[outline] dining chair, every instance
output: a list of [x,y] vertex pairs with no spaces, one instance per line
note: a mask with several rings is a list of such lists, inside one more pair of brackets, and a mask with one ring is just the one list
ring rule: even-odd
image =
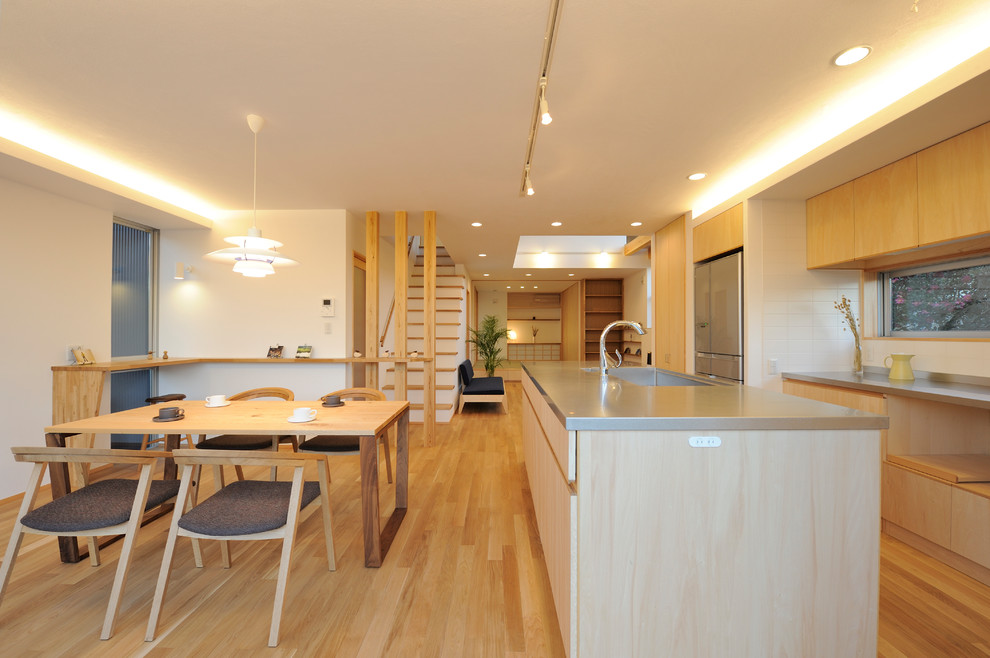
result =
[[[249,435],[226,434],[210,437],[201,434],[196,445],[196,449],[225,450],[271,450],[276,448],[279,441],[288,440],[292,442],[294,451],[298,448],[298,440],[295,436],[279,437],[277,442],[272,435]],[[294,393],[289,389],[278,387],[263,387],[243,391],[227,397],[229,401],[261,399],[280,399],[288,401],[294,400]],[[217,465],[214,470],[215,476],[222,485],[224,481],[221,465]],[[241,465],[235,465],[235,471],[239,480],[245,480]],[[272,474],[272,480],[276,477],[274,468]]]
[[[162,609],[176,543],[178,536],[191,537],[196,568],[203,568],[202,552],[199,541],[205,539],[219,540],[224,569],[231,566],[228,541],[283,539],[268,645],[277,646],[293,545],[301,511],[307,514],[319,504],[323,511],[323,523],[329,571],[336,571],[332,531],[332,514],[329,497],[329,479],[326,456],[283,452],[195,450],[173,450],[174,461],[182,468],[179,500],[186,501],[181,510],[177,507],[173,515],[149,619],[145,640],[154,641]],[[239,480],[223,486],[214,481],[214,494],[197,504],[188,496],[197,472],[205,465],[221,465],[225,464],[292,468],[292,481]],[[305,465],[314,461],[317,467],[318,482],[303,482]]]
[[[360,448],[359,437],[352,436],[319,435],[299,443],[297,450],[301,452],[312,452],[330,455],[353,455],[360,454]],[[325,402],[329,396],[339,396],[342,401],[346,400],[357,401],[368,400],[383,401],[387,399],[383,392],[373,388],[349,388],[336,391],[320,398]],[[388,483],[393,482],[388,433],[387,429],[378,435],[377,439],[384,449],[387,479]]]
[[[34,464],[0,569],[0,602],[6,589],[24,534],[31,534],[87,537],[91,564],[95,567],[101,565],[97,536],[124,535],[124,540],[117,566],[100,639],[109,639],[113,634],[128,568],[144,512],[174,499],[179,489],[178,480],[151,480],[156,461],[169,456],[167,452],[143,451],[120,449],[38,447],[11,447],[15,461]],[[138,479],[110,479],[89,483],[87,477],[84,486],[41,506],[35,505],[44,473],[49,463],[71,463],[138,464],[140,470]]]

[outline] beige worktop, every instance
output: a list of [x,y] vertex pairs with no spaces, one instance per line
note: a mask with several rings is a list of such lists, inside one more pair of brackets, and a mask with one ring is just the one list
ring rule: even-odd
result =
[[861,375],[850,372],[833,372],[783,373],[781,378],[886,394],[893,394],[905,397],[990,409],[990,379],[981,377],[953,375],[915,371],[916,380],[910,381],[893,381],[888,379],[886,368],[866,367]]

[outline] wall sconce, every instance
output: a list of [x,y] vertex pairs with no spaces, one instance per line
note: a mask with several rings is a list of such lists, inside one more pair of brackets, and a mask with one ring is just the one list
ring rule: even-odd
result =
[[510,329],[509,331],[508,329],[507,335],[508,339],[513,340],[517,339],[517,335],[515,331]]
[[185,273],[191,273],[193,267],[188,266],[181,262],[177,262],[175,265],[174,279],[179,280],[185,280]]

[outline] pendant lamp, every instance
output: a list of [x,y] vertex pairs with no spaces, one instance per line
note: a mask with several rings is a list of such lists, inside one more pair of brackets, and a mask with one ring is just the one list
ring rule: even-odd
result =
[[247,277],[261,278],[275,273],[274,265],[294,265],[298,263],[276,251],[283,243],[262,237],[261,231],[257,226],[257,136],[264,125],[264,119],[256,114],[247,115],[247,122],[254,135],[254,183],[253,206],[253,225],[244,236],[225,237],[224,241],[235,246],[214,251],[207,254],[207,258],[229,262],[234,261],[233,271]]

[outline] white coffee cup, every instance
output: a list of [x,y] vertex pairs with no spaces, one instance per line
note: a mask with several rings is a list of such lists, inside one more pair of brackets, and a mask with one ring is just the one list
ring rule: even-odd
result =
[[307,420],[315,416],[315,410],[311,408],[305,407],[300,407],[294,409],[292,418],[295,420]]
[[222,394],[218,395],[210,395],[205,398],[207,406],[218,406],[223,405],[226,401],[225,395]]

